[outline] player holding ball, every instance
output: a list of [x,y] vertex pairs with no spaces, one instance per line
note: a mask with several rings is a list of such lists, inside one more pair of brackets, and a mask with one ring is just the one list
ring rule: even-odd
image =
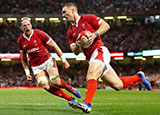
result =
[[[142,81],[144,83],[148,90],[152,90],[149,82],[147,81],[143,72],[139,72],[135,75],[129,77],[125,77],[119,78],[118,76],[110,64],[110,54],[107,48],[102,41],[100,36],[106,33],[110,28],[109,24],[107,23],[102,19],[96,16],[91,14],[83,15],[79,15],[77,6],[73,3],[65,3],[62,9],[62,14],[63,16],[67,21],[71,23],[68,30],[67,35],[68,40],[72,51],[73,52],[77,55],[78,55],[82,50],[88,61],[89,65],[86,77],[87,83],[87,85],[86,90],[87,88],[85,99],[80,103],[73,101],[68,101],[68,104],[74,108],[78,108],[87,113],[91,112],[91,108],[92,100],[97,89],[97,79],[100,78],[107,84],[109,85],[117,91],[127,87],[131,85],[131,83],[134,83],[138,81]],[[88,38],[87,42],[85,40],[85,43],[89,43],[89,46],[85,47],[82,44],[82,40],[80,40],[86,38],[84,39]],[[85,35],[88,30],[89,31],[87,36],[83,36]]]

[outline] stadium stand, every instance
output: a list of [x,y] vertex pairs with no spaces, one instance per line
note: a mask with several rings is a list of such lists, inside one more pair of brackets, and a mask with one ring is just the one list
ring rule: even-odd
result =
[[[101,16],[103,15],[115,13],[126,13],[141,12],[146,11],[159,10],[160,8],[160,4],[159,0],[113,0],[97,0],[89,1],[81,0],[77,0],[76,3],[78,3],[80,10],[79,8],[80,13],[93,13]],[[25,1],[25,0],[18,1],[16,0],[1,0],[0,5],[1,6],[0,13],[3,14],[48,14],[61,13],[61,9],[64,3],[69,2],[76,2],[73,0],[61,0],[57,1],[49,0],[42,1],[44,0],[34,0],[26,2]]]
[[[160,71],[158,68],[160,65],[160,64],[159,64],[155,62],[154,64],[143,64],[139,63],[139,65],[131,63],[126,65],[117,63],[112,63],[112,65],[115,69],[117,73],[121,78],[121,76],[134,75],[137,71],[142,70],[143,70],[151,83],[152,87],[157,88],[159,88],[159,84],[157,84],[159,81]],[[20,63],[18,64],[10,65],[8,69],[8,66],[1,65],[0,68],[1,69],[0,74],[0,85],[1,87],[8,86],[37,86],[37,83],[34,78],[32,82],[28,82],[24,73],[24,71],[21,64]],[[66,71],[62,70],[61,64],[58,64],[58,65],[60,72],[61,78],[63,78],[66,82],[71,84],[72,86],[77,87],[83,88],[86,86],[86,82],[84,82],[86,78],[85,76],[87,71],[87,63],[85,62],[80,61],[79,63],[72,63],[70,69]],[[132,86],[137,88],[137,84],[132,84],[134,85]],[[73,70],[78,70],[75,72],[73,72]],[[105,88],[104,86],[103,88]],[[81,69],[82,68],[84,69]],[[152,69],[153,68],[155,69]]]
[[[106,0],[95,0],[86,2],[85,0],[78,0],[79,10],[81,14],[86,13],[92,13],[97,15],[103,18],[105,15],[110,16],[127,15],[133,17],[133,19],[130,23],[124,20],[105,20],[111,25],[111,29],[106,34],[102,36],[102,39],[111,52],[120,52],[122,51],[126,53],[131,51],[136,52],[145,50],[149,50],[160,49],[160,19],[156,21],[147,23],[145,19],[150,16],[160,14],[160,1],[158,0]],[[24,16],[42,14],[47,17],[48,15],[57,16],[61,17],[61,8],[65,2],[74,2],[74,0],[61,0],[57,1],[49,0],[34,0],[27,2],[24,0],[16,1],[18,0],[1,0],[0,5],[0,17],[4,17],[4,22],[0,22],[0,53],[18,53],[17,42],[17,37],[21,34],[21,30],[19,29],[20,21],[10,21],[12,22],[6,21],[7,15],[16,17],[19,19]],[[152,86],[159,87],[157,80],[160,78],[160,71],[158,68],[160,64],[156,61],[150,60],[151,62],[142,63],[141,61],[137,62],[132,61],[131,63],[127,64],[122,64],[118,62],[113,62],[112,64],[120,76],[123,75],[130,75],[135,73],[140,70],[144,71],[152,84]],[[0,61],[0,86],[37,86],[36,81],[30,82],[27,81],[20,63],[11,65],[4,65]],[[46,31],[56,42],[64,52],[71,52],[66,36],[68,25],[64,20],[58,23],[50,22],[49,21],[39,22],[33,21],[33,28],[37,28]],[[62,70],[61,69],[61,63],[59,66],[61,77],[70,83],[70,79],[73,87],[85,87],[85,74],[87,69],[86,66],[87,62],[80,62],[78,63],[72,63],[70,68],[67,72]],[[75,69],[80,71],[76,72],[77,73],[71,72]],[[83,70],[80,68],[84,68]]]
[[[154,23],[156,24],[142,25],[136,25],[132,26],[128,25],[118,26],[111,26],[111,30],[106,34],[103,36],[102,37],[103,40],[106,46],[108,46],[108,47],[111,52],[118,51],[122,51],[127,52],[134,51],[136,52],[145,50],[158,49],[160,48],[160,39],[158,39],[160,35],[160,24],[158,23]],[[0,52],[6,53],[8,52],[13,53],[18,52],[16,41],[21,32],[20,31],[19,27],[14,23],[1,23],[0,26],[1,29],[0,34]],[[62,22],[58,24],[59,25],[54,24],[48,27],[48,24],[43,23],[43,25],[34,25],[34,28],[38,28],[43,30],[49,33],[49,34],[59,45],[64,52],[71,52],[68,41],[67,40],[65,31],[67,31],[67,26],[65,29],[65,24]]]

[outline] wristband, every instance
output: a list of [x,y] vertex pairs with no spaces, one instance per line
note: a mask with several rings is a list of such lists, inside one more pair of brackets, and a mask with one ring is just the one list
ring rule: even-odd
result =
[[31,74],[30,73],[29,69],[24,69],[25,73],[27,76]]
[[63,63],[66,62],[66,59],[63,55],[59,57],[61,58],[61,59]]
[[99,35],[100,34],[96,31],[95,33],[94,31],[95,36],[98,37]]

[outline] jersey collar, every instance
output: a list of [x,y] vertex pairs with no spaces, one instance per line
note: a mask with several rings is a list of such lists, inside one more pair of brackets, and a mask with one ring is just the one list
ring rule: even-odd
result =
[[27,35],[26,37],[24,33],[23,32],[23,37],[27,39],[29,41],[32,36],[34,32],[33,28],[31,34],[28,39]]
[[71,24],[76,26],[77,27],[78,27],[78,23],[80,19],[81,16],[80,15],[76,21],[76,23],[71,23]]

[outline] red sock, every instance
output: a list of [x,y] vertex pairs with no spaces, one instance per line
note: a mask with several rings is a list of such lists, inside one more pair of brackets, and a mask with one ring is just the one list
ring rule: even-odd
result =
[[87,90],[86,94],[85,101],[87,104],[91,104],[92,102],[93,97],[97,89],[97,81],[94,79],[89,79],[87,82]]
[[69,91],[71,91],[72,87],[67,84],[62,78],[61,80],[61,85],[58,87],[63,88],[64,88]]
[[132,84],[132,83],[136,83],[138,81],[142,81],[142,78],[137,75],[132,75],[134,76],[125,76],[119,79],[123,82],[123,88],[126,88]]
[[64,91],[60,89],[56,86],[50,86],[49,90],[46,91],[51,92],[49,93],[53,94],[60,97],[68,100],[68,101],[73,100],[73,98],[64,92],[62,92]]

